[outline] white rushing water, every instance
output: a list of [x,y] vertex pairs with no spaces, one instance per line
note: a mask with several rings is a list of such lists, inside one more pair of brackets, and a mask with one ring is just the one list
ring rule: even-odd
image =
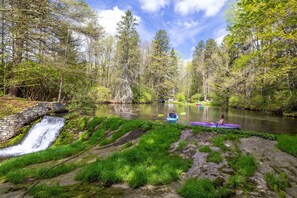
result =
[[0,150],[0,157],[4,157],[17,156],[34,152],[47,149],[53,142],[58,136],[61,130],[64,125],[65,120],[66,119],[58,117],[46,116],[41,120],[41,122],[36,124],[30,129],[28,133],[24,139],[20,144],[13,146]]

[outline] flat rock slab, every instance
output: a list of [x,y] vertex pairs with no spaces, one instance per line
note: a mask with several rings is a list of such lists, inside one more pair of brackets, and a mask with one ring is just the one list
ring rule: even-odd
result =
[[264,178],[265,173],[269,173],[276,174],[285,173],[288,178],[291,185],[290,187],[286,189],[287,197],[297,197],[297,158],[280,150],[276,146],[276,141],[267,140],[259,137],[251,137],[249,138],[244,138],[240,139],[242,151],[246,153],[251,153],[256,159],[259,164],[258,169],[254,177],[251,177],[257,185],[257,191],[266,194],[270,192],[270,195],[274,194],[267,188]]

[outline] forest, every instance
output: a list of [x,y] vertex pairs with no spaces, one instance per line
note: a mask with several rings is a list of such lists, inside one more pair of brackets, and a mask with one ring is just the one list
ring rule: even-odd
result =
[[149,103],[172,98],[180,102],[210,101],[215,105],[292,114],[297,111],[297,5],[296,0],[240,0],[232,3],[226,13],[227,27],[228,33],[220,44],[213,39],[198,42],[195,48],[191,62],[185,62],[176,50],[172,48],[172,44],[166,30],[161,29],[156,32],[152,41],[142,41],[137,31],[137,20],[131,11],[127,10],[118,25],[116,37],[105,33],[95,12],[87,3],[81,0],[18,0],[1,0],[0,13],[1,48],[0,53],[0,96],[7,95],[41,101],[58,101],[66,103],[73,107],[89,104],[95,104],[108,102],[129,103]]

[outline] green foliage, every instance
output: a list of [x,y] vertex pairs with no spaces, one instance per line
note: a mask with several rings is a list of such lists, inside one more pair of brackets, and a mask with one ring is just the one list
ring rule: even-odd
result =
[[213,182],[208,179],[200,179],[190,178],[184,182],[182,186],[178,191],[179,194],[186,198],[212,198],[227,197],[231,195],[230,191],[224,187],[220,187],[215,185]]
[[218,164],[223,161],[223,159],[220,152],[216,151],[212,151],[210,152],[209,152],[206,159],[207,159],[207,162],[213,162]]
[[130,141],[126,143],[123,148],[125,149],[130,147],[133,146],[133,142],[131,141]]
[[167,126],[157,126],[145,135],[141,137],[139,144],[132,148],[118,153],[116,153],[104,160],[98,160],[94,163],[89,165],[78,174],[76,178],[79,180],[90,182],[95,182],[99,181],[107,184],[111,184],[123,181],[127,182],[134,188],[147,184],[159,185],[160,184],[167,184],[172,181],[178,179],[180,173],[189,168],[190,164],[189,160],[182,160],[179,156],[168,155],[167,151],[169,148],[171,143],[176,142],[181,132],[173,126],[169,125]]
[[180,141],[176,149],[176,150],[181,151],[182,151],[187,144],[188,143],[184,140],[183,140],[181,141]]
[[97,86],[99,87],[95,87],[91,88],[88,94],[89,97],[98,104],[98,103],[102,103],[110,101],[111,97],[111,90],[109,88],[102,86]]
[[215,137],[212,139],[212,141],[214,146],[218,147],[223,151],[227,151],[228,149],[228,148],[224,143],[224,142],[226,138],[224,135],[220,135]]
[[226,186],[227,186],[232,189],[242,189],[247,192],[252,191],[254,188],[254,184],[245,176],[243,176],[237,173],[237,174],[229,176],[228,180],[226,184]]
[[245,99],[243,97],[239,96],[231,96],[229,99],[229,106],[234,107],[240,108],[244,108],[244,107],[246,103]]
[[29,191],[29,194],[37,198],[52,197],[60,197],[60,196],[63,192],[63,188],[58,184],[56,184],[52,186],[48,186],[44,184],[41,184],[34,187],[34,188]]
[[108,118],[104,120],[101,124],[101,128],[105,130],[111,129],[109,130],[115,130],[119,128],[125,121],[123,119],[114,117],[115,118],[111,117],[113,118]]
[[105,119],[107,118],[99,117],[101,118],[97,117],[94,117],[88,124],[88,130],[92,131],[93,130],[94,130],[97,125],[101,124],[104,120]]
[[266,173],[264,176],[265,182],[266,180],[267,185],[271,190],[278,191],[282,190],[284,191],[289,185],[288,179],[286,175],[284,173],[273,175],[275,174],[270,173]]
[[229,159],[228,164],[239,174],[243,176],[253,176],[256,171],[258,167],[258,165],[255,159],[252,155],[248,154],[249,155],[237,154],[237,156],[233,158]]
[[85,116],[81,118],[78,122],[78,126],[79,130],[83,130],[86,129],[88,121],[88,118]]
[[203,94],[201,93],[197,93],[191,96],[191,102],[193,103],[201,101],[204,99],[203,96]]
[[49,161],[54,160],[62,159],[77,153],[85,149],[86,147],[87,146],[80,141],[77,141],[69,145],[61,146],[47,149],[47,150],[42,151],[25,155],[13,158],[5,161],[1,163],[0,170],[0,176],[6,175],[9,171],[13,171],[33,164],[41,163]]
[[178,93],[176,96],[177,101],[180,102],[185,102],[186,101],[184,93]]
[[206,146],[204,146],[200,148],[199,149],[200,152],[210,153],[211,151],[210,146],[208,145]]
[[35,169],[28,168],[24,169],[20,169],[11,171],[6,174],[6,178],[8,181],[13,183],[16,184],[20,183],[25,182],[30,178],[38,179],[39,178],[42,176],[44,177],[42,178],[51,178],[64,174],[73,170],[77,167],[76,165],[71,163],[72,164],[62,164],[48,171],[48,169],[51,167],[43,167]]
[[153,91],[149,89],[140,88],[140,89],[135,87],[132,89],[133,93],[133,103],[151,103],[153,100]]
[[297,157],[297,136],[287,135],[284,134],[277,137],[277,147],[281,150],[294,156]]
[[104,132],[106,131],[102,129],[98,129],[94,132],[93,132],[89,140],[89,141],[91,144],[95,144],[99,142],[103,139],[104,139],[104,136],[106,132]]
[[203,131],[205,129],[203,127],[197,126],[192,126],[191,129],[192,127],[192,132],[193,134],[197,134]]

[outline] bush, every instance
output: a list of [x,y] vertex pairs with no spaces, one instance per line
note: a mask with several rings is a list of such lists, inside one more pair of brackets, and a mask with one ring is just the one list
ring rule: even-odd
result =
[[254,110],[259,110],[263,109],[263,108],[265,105],[265,98],[264,100],[263,96],[259,95],[257,95],[253,97],[252,98],[250,101],[250,108]]
[[178,93],[176,97],[178,102],[185,102],[186,101],[184,93]]
[[231,96],[229,99],[229,106],[237,108],[244,108],[246,103],[245,99],[241,96]]
[[111,93],[110,89],[102,86],[97,86],[99,87],[94,87],[89,91],[88,96],[96,103],[101,103],[108,102],[111,98]]
[[133,101],[131,102],[136,103],[149,103],[153,101],[153,91],[152,91],[148,89],[140,88],[141,89],[137,88],[134,88],[132,89],[133,93]]
[[203,99],[203,94],[201,93],[197,93],[193,95],[192,95],[190,100],[191,100],[192,103],[196,102],[203,101],[204,97]]

